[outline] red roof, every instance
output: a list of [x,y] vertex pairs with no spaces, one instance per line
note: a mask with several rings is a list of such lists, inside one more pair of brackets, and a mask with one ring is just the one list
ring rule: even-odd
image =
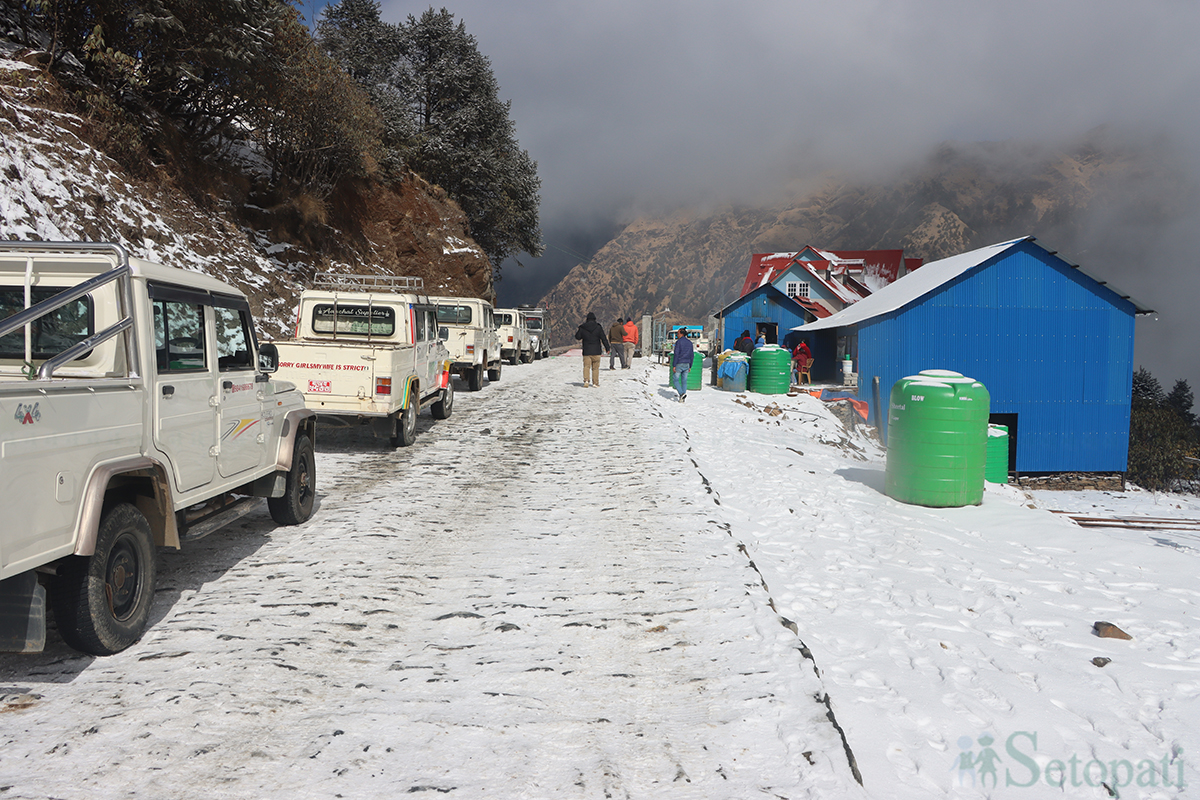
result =
[[887,250],[835,251],[806,246],[796,253],[765,253],[753,255],[740,295],[743,296],[766,283],[773,283],[794,263],[799,263],[821,280],[821,272],[830,276],[846,275],[853,278],[849,287],[854,295],[862,295],[860,288],[868,289],[867,293],[890,283],[921,266],[923,260],[919,258],[905,258],[901,249]]

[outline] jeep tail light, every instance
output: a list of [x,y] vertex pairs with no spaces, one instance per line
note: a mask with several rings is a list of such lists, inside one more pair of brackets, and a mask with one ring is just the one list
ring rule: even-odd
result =
[[511,343],[514,341],[514,337],[512,336],[508,336],[507,340],[510,344]]
[[376,377],[375,394],[380,395],[391,395],[391,389],[392,379],[389,377]]
[[471,356],[474,352],[475,346],[472,344],[468,344],[466,347],[466,353]]

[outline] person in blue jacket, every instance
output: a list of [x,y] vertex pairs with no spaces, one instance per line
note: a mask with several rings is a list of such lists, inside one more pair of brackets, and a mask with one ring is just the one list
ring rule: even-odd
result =
[[681,328],[678,332],[678,336],[673,351],[671,380],[673,388],[677,389],[679,402],[685,401],[687,391],[688,375],[693,363],[694,355],[694,347],[685,330]]

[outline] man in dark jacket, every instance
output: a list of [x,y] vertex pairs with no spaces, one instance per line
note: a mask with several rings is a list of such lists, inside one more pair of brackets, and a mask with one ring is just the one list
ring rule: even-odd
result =
[[748,330],[744,330],[742,335],[735,341],[734,346],[735,350],[749,354],[755,349],[755,343]]
[[595,313],[589,312],[585,322],[580,326],[575,335],[575,339],[582,341],[583,375],[583,387],[598,386],[600,361],[604,351],[609,349],[610,344],[601,325],[596,320]]
[[624,319],[618,318],[616,322],[611,326],[608,335],[610,346],[609,352],[610,356],[610,371],[614,369],[614,363],[615,359],[619,358],[623,369],[626,365],[626,360],[622,343],[624,339]]

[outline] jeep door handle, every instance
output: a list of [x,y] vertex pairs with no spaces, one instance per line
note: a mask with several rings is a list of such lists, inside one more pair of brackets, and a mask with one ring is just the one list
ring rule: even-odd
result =
[[163,385],[161,388],[162,395],[166,398],[172,398],[175,391],[175,387],[171,385]]

